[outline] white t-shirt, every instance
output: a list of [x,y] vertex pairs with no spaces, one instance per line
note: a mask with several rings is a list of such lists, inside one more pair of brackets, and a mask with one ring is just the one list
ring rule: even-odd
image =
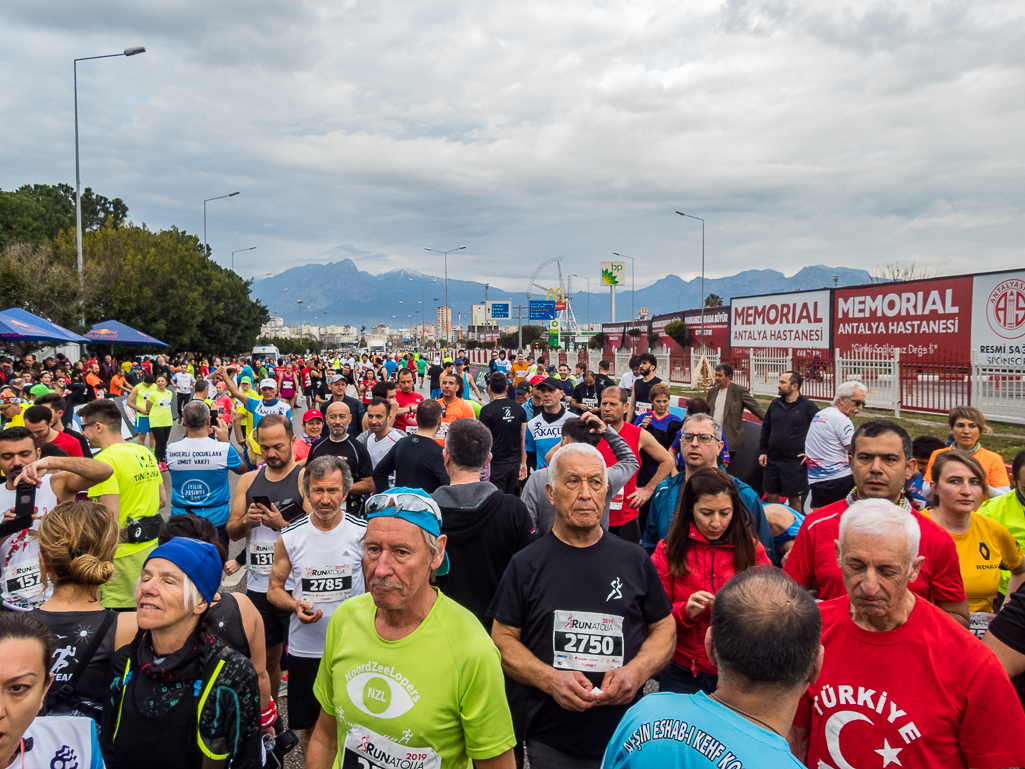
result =
[[188,394],[192,391],[192,388],[196,381],[195,377],[191,374],[187,372],[178,372],[173,375],[172,379],[177,393]]
[[808,477],[809,483],[834,480],[851,474],[848,449],[854,432],[853,422],[833,405],[819,411],[813,419],[806,436],[805,451],[807,458]]
[[622,376],[619,383],[619,387],[632,391],[633,385],[636,380],[640,378],[630,370],[627,370]]
[[361,565],[364,551],[362,539],[366,532],[366,521],[346,513],[341,513],[342,519],[336,527],[329,531],[322,531],[315,526],[308,515],[281,530],[281,540],[292,566],[291,575],[294,581],[291,591],[295,600],[305,600],[323,612],[323,617],[315,623],[303,624],[295,612],[291,614],[288,644],[288,653],[298,657],[317,659],[323,656],[327,628],[332,612],[347,599],[365,592]]
[[388,453],[397,441],[405,437],[405,433],[393,428],[382,439],[378,440],[374,433],[368,430],[360,434],[357,439],[366,446],[371,459],[372,465],[375,469],[381,459]]
[[[0,547],[0,577],[2,581],[2,601],[5,608],[18,611],[29,611],[47,600],[52,593],[52,584],[44,584],[39,559],[40,550],[37,538],[33,532],[37,532],[42,517],[60,503],[51,487],[51,475],[45,475],[35,495],[35,510],[32,526],[8,537]],[[8,489],[6,484],[0,484],[0,514],[15,507],[16,490]]]
[[719,391],[715,400],[715,404],[713,410],[713,418],[718,425],[722,428],[724,424],[725,407],[728,389],[719,388]]

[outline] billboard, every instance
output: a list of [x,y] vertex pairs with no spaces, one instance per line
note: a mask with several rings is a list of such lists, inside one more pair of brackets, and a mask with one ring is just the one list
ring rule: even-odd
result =
[[610,286],[616,286],[621,285],[625,274],[625,262],[601,262],[600,266],[601,270],[601,285]]
[[781,348],[792,348],[798,356],[829,350],[831,325],[830,302],[830,290],[821,290],[737,298],[732,299],[730,311],[730,345],[735,354],[743,354],[752,349]]
[[562,311],[566,309],[566,298],[561,288],[549,288],[546,297],[547,300],[554,300],[555,304],[555,311]]
[[971,348],[978,351],[978,363],[988,366],[1025,366],[1025,271],[980,274],[974,277],[972,311]]
[[625,330],[625,325],[621,324],[603,324],[602,329],[605,336],[606,343],[611,349],[616,350],[621,347]]
[[556,302],[553,300],[532,300],[529,301],[529,320],[554,320],[556,311]]
[[727,351],[730,341],[729,331],[730,315],[729,307],[716,307],[704,309],[704,330],[702,334],[702,314],[700,309],[686,311],[683,316],[692,337],[692,344],[699,347],[702,339],[707,347]]
[[936,359],[968,363],[971,338],[972,277],[967,276],[870,285],[834,290],[833,345],[844,355],[891,355],[894,350],[899,350],[901,361]]

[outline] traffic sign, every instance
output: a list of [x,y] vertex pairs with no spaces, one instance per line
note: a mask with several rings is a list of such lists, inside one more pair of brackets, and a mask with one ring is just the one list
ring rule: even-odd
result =
[[555,319],[556,307],[556,302],[552,300],[529,300],[529,320],[551,320]]
[[625,262],[601,262],[601,281],[602,285],[611,286],[617,286],[622,284],[622,280],[625,273]]
[[487,301],[486,318],[493,320],[498,320],[503,319],[507,320],[511,318],[511,301],[507,300],[503,301]]

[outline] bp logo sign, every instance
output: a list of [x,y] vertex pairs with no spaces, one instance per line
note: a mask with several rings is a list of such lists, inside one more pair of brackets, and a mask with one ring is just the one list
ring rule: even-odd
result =
[[993,332],[1004,339],[1017,339],[1025,335],[1025,280],[1017,279],[1009,279],[1000,283],[991,291],[986,304],[986,315],[988,323]]

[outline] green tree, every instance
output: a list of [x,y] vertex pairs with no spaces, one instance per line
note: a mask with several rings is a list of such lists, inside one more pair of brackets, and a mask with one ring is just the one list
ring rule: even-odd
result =
[[720,307],[724,305],[724,300],[718,294],[711,293],[706,296],[705,301],[705,307]]
[[604,332],[598,332],[591,336],[588,342],[588,348],[594,350],[603,350],[606,340]]
[[[42,243],[47,240],[53,240],[64,230],[75,230],[75,203],[74,188],[68,184],[48,185],[23,185],[17,191],[0,191],[0,251],[13,242]],[[91,231],[101,228],[110,218],[115,228],[122,226],[127,219],[128,207],[119,197],[111,199],[95,193],[88,186],[82,193],[82,221],[83,231]]]
[[[547,349],[547,329],[541,326],[533,325],[524,325],[522,331],[522,339],[524,348],[530,348],[538,344],[543,349]],[[519,332],[510,332],[501,336],[499,340],[499,346],[508,349],[516,349],[519,342]]]
[[689,331],[686,322],[679,320],[668,322],[664,329],[665,334],[682,347],[687,347],[689,340]]

